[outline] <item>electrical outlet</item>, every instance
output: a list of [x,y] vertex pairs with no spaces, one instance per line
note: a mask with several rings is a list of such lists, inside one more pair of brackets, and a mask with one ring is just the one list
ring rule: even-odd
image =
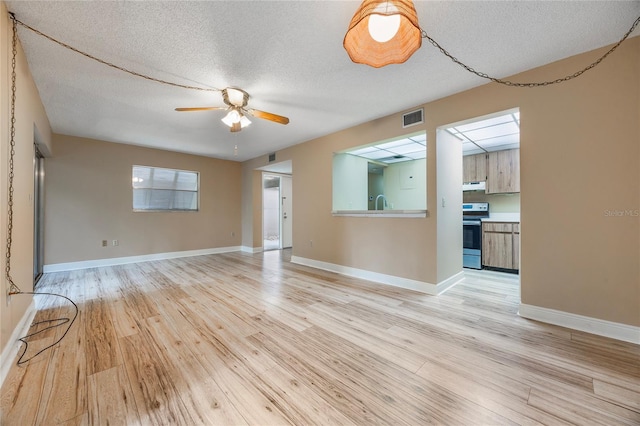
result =
[[112,240],[112,246],[117,246],[119,245],[119,241],[117,240]]
[[233,237],[235,236],[235,232],[233,230],[231,233],[232,238]]
[[311,240],[309,241],[310,247],[313,247],[313,240]]
[[103,247],[107,247],[108,245],[108,241],[106,240],[102,240],[101,245]]

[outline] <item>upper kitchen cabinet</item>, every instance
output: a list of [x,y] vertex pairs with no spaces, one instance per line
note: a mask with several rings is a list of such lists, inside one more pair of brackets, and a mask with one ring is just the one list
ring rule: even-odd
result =
[[515,193],[520,192],[520,158],[519,149],[510,149],[508,150],[494,151],[487,153],[486,188],[486,193],[490,194],[503,193]]
[[487,176],[486,166],[487,164],[486,153],[480,154],[463,156],[463,183],[478,182],[482,182],[486,180]]

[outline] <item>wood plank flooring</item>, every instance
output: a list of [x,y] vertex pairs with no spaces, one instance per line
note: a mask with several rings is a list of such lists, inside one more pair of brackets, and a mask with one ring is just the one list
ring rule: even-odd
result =
[[[290,253],[277,251],[258,254],[230,253],[44,275],[37,290],[64,294],[79,303],[80,315],[63,342],[23,366],[13,366],[0,392],[1,425],[283,425],[402,425],[443,424],[468,425],[535,424],[640,425],[640,346],[521,319],[517,314],[519,290],[516,276],[480,271],[468,271],[465,281],[439,297],[354,279],[289,263]],[[40,308],[35,320],[73,314],[66,302],[36,295]],[[64,329],[41,334],[29,349],[30,354],[56,339]]]

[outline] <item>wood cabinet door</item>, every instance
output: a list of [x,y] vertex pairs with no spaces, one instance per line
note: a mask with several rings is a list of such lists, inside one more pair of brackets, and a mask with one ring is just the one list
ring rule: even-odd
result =
[[463,183],[476,182],[481,182],[486,180],[486,154],[476,154],[476,155],[463,156]]
[[510,269],[513,269],[513,234],[504,232],[483,232],[482,251],[483,265],[491,267]]
[[513,238],[513,269],[519,270],[520,262],[520,236],[519,232],[515,233],[514,231]]
[[514,225],[513,223],[503,222],[483,222],[482,226],[484,232],[495,232],[508,233],[512,233]]
[[520,192],[520,160],[519,149],[510,149],[512,150],[495,151],[488,153],[487,170],[486,193],[509,193]]

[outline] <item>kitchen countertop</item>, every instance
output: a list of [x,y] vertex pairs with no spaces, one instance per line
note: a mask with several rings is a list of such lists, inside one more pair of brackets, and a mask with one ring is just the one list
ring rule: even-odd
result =
[[520,213],[490,213],[490,218],[483,218],[481,222],[520,222]]

